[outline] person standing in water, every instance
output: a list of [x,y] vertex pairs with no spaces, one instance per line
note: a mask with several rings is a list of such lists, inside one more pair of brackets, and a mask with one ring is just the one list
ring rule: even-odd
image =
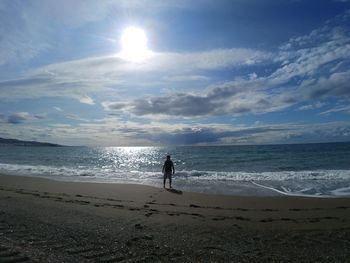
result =
[[166,179],[168,178],[169,180],[169,184],[170,188],[172,188],[171,183],[172,185],[172,174],[176,173],[175,172],[174,164],[173,163],[171,159],[170,160],[170,155],[167,155],[166,159],[164,163],[162,171],[164,175],[163,180],[163,188],[165,188]]

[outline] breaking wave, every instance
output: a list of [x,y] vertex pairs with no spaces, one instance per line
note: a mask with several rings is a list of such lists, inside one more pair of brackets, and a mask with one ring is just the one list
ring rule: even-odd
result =
[[[251,195],[264,195],[279,194],[305,196],[350,196],[350,170],[316,170],[294,171],[252,172],[237,171],[231,172],[200,171],[194,170],[189,171],[181,170],[174,175],[174,185],[188,191],[215,193],[224,194]],[[162,176],[161,172],[155,171],[125,170],[108,167],[99,167],[77,166],[76,167],[37,165],[22,165],[16,164],[0,163],[0,173],[17,175],[47,177],[58,180],[93,182],[132,183],[144,184],[154,186],[160,186]]]

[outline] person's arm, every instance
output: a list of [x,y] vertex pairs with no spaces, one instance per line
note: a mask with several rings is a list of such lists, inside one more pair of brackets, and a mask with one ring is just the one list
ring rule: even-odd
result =
[[172,163],[173,174],[175,174],[175,168],[173,162]]
[[162,173],[164,173],[165,169],[165,162],[162,169]]

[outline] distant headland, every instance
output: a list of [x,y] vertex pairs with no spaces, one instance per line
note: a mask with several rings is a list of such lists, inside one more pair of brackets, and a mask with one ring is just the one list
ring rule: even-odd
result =
[[36,146],[57,147],[62,147],[63,145],[48,143],[33,141],[26,141],[14,139],[8,139],[0,138],[0,146]]

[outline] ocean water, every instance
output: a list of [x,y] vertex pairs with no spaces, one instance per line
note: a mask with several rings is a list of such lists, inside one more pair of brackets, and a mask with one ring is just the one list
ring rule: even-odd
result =
[[167,154],[171,154],[175,165],[176,173],[173,178],[173,187],[180,190],[221,194],[242,195],[277,195],[320,196],[350,196],[350,143],[329,143],[325,144],[271,145],[261,146],[223,146],[195,147],[191,146],[175,147],[33,147],[0,146],[0,173],[15,175],[24,175],[46,177],[58,180],[90,182],[132,183],[149,185],[158,187],[162,187],[162,176],[161,171],[163,163]]

